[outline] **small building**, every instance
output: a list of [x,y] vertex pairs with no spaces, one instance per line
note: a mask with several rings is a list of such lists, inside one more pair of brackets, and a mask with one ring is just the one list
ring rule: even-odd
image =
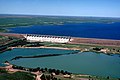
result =
[[109,52],[109,49],[107,48],[105,49],[101,49],[100,51],[105,53]]
[[65,74],[67,75],[63,75],[65,79],[66,78],[71,78],[71,75]]

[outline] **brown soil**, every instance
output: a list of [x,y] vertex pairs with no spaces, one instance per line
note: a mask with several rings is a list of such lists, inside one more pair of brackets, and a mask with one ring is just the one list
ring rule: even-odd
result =
[[120,48],[120,40],[113,40],[105,39],[101,39],[87,38],[72,38],[70,42],[68,43],[75,44],[93,44],[107,46],[119,46]]

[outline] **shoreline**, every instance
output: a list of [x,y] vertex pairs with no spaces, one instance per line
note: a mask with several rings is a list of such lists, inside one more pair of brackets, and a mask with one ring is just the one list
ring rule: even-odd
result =
[[[96,80],[101,79],[99,80],[105,79],[105,80],[108,78],[106,77],[112,78],[109,80],[114,80],[112,79],[118,80],[119,78],[120,77],[116,77],[106,76],[107,77],[103,76],[100,76],[88,74],[78,73],[80,74],[76,73],[72,73],[67,71],[65,71],[64,70],[63,71],[64,73],[57,74],[54,72],[50,72],[48,71],[49,69],[53,70],[59,70],[53,68],[47,68],[47,70],[45,68],[37,67],[36,68],[24,67],[12,64],[8,62],[3,63],[7,65],[4,67],[0,67],[0,70],[4,70],[9,71],[6,73],[14,74],[12,73],[20,72],[24,72],[33,74],[36,76],[34,78],[37,80],[41,80],[41,76],[43,75],[54,74],[53,76],[55,77],[60,76],[66,80],[68,80],[68,78],[72,80],[77,80],[75,79],[79,80],[77,79],[84,80],[90,80],[88,79],[92,80]],[[60,70],[58,71],[61,71],[62,71],[62,70]],[[64,72],[68,72],[66,73]]]
[[[16,47],[12,47],[10,45],[8,49],[21,48],[51,48],[56,49],[71,50],[80,50],[82,52],[99,52],[99,53],[101,52],[107,54],[120,54],[120,40],[112,40],[102,39],[86,38],[81,38],[71,37],[69,42],[68,42],[64,44],[60,43],[44,42],[38,42],[40,41],[32,43],[28,43],[27,43],[21,46],[19,46],[20,44]],[[27,34],[23,34],[9,33],[0,33],[0,35],[4,36],[13,37],[23,40],[20,42],[22,43],[24,39],[24,43],[25,42],[27,42],[25,39],[24,35],[25,35]],[[34,46],[32,46],[32,44],[34,45],[34,43],[39,43],[39,45]],[[27,46],[27,44],[30,44],[31,46]]]
[[57,47],[51,47],[41,46],[39,47],[10,47],[10,49],[15,49],[19,48],[23,49],[26,48],[30,49],[34,48],[32,49],[36,48],[40,48],[45,49],[43,48],[50,49],[55,49],[68,50],[81,50],[79,49],[73,48],[69,48]]
[[[67,50],[79,50],[81,52],[79,53],[86,52],[93,52],[97,53],[110,54],[105,51],[91,51],[86,49],[82,50],[77,48],[68,48],[56,47],[51,47],[41,46],[39,47],[10,47],[10,49],[54,49]],[[113,52],[112,54],[114,54]]]

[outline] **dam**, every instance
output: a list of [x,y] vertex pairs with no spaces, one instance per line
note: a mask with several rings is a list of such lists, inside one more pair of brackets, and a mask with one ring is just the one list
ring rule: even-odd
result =
[[27,34],[23,36],[28,40],[26,41],[33,42],[46,42],[59,43],[68,43],[69,42],[71,38],[69,37],[63,36],[59,36],[45,35],[39,35],[31,34]]
[[108,39],[104,39],[90,38],[86,38],[76,37],[62,36],[49,35],[45,35],[31,34],[25,34],[11,33],[0,33],[1,36],[8,36],[15,37],[23,39],[26,39],[27,41],[34,42],[47,42],[58,43],[62,43],[77,44],[87,44],[94,45],[109,46],[113,46],[120,47],[120,40],[114,40]]

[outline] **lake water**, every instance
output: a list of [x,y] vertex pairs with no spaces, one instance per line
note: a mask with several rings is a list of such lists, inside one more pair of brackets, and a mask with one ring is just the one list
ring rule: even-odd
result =
[[26,27],[20,27],[12,28],[8,28],[10,31],[10,33],[24,33],[35,34],[50,35],[66,36],[78,37],[93,38],[109,39],[113,39],[120,40],[120,23],[104,24],[106,23],[82,23],[78,24],[73,24],[57,25],[35,25],[28,27],[30,26]]
[[[118,77],[116,78],[120,77],[120,57],[119,55],[115,55],[111,56],[103,54],[99,54],[91,52],[82,52],[84,53],[74,54],[66,55],[50,57],[36,58],[27,58],[10,61],[13,64],[20,65],[18,66],[31,67],[40,67],[45,68],[45,67],[49,68],[53,68],[62,70],[66,70],[73,73],[91,74],[93,75],[104,76]],[[2,63],[6,60],[9,60],[17,56],[28,56],[44,54],[52,54],[50,53],[57,54],[62,54],[71,53],[74,51],[72,50],[67,50],[51,49],[13,49],[12,51],[8,51],[1,54],[0,55],[0,63]]]

